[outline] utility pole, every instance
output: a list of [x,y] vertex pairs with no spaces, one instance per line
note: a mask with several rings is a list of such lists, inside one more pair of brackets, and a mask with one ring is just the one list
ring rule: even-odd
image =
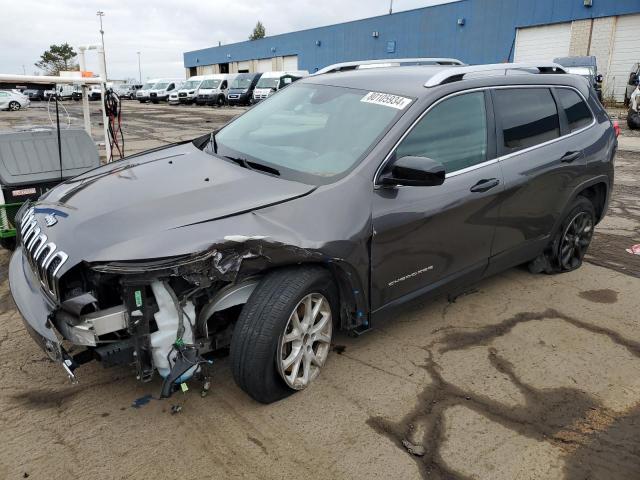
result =
[[393,10],[393,0],[390,0],[389,14],[391,15]]
[[[102,47],[103,55],[105,55],[105,65],[106,63],[106,54],[104,54],[105,49],[104,46],[104,33],[102,21],[102,17],[106,14],[102,11],[98,10],[96,14],[99,18],[100,24],[100,31],[102,43]],[[107,81],[106,74],[106,64],[105,67],[105,76],[104,81],[106,82]]]
[[142,84],[141,75],[141,52],[139,51],[137,51],[138,58],[139,76],[139,83]]
[[24,63],[22,66],[23,71],[23,75],[27,76],[26,75],[26,69]]

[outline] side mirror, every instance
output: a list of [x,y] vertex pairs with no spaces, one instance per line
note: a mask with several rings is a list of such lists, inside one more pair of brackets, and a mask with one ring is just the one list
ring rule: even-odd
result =
[[398,159],[381,175],[380,180],[383,186],[395,186],[399,185],[406,186],[437,186],[442,184],[445,179],[445,169],[443,164],[427,157],[413,156],[406,156]]
[[628,84],[631,85],[637,85],[638,83],[638,77],[637,73],[633,72],[632,72],[629,77],[629,81]]
[[595,79],[596,83],[600,84],[601,83],[603,82],[603,78],[602,74],[598,74]]

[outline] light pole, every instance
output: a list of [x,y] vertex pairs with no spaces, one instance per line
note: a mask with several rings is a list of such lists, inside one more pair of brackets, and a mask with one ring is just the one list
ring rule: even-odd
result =
[[[100,24],[100,30],[102,45],[103,55],[105,50],[104,45],[104,33],[102,21],[102,17],[106,14],[102,11],[98,10],[96,14],[99,18]],[[106,77],[106,53],[105,56],[105,77],[104,81],[106,82],[107,78]]]
[[392,14],[393,6],[393,0],[390,0],[390,5],[389,12],[390,16]]
[[138,58],[139,76],[139,81],[140,85],[142,83],[141,78],[141,52],[139,51],[137,52]]

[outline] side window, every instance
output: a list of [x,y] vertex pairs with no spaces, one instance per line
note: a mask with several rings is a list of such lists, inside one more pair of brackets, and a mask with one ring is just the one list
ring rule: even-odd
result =
[[524,149],[560,137],[559,117],[556,105],[550,90],[546,88],[509,88],[509,89],[495,89],[495,105],[496,111],[502,123],[503,141],[504,147],[509,153]]
[[396,149],[396,158],[407,156],[424,156],[440,162],[444,165],[447,174],[485,161],[487,156],[487,121],[484,95],[482,91],[455,96],[443,101],[426,114]]
[[221,85],[220,89],[222,90],[227,89],[227,80],[224,80]]
[[558,88],[556,91],[561,106],[564,110],[568,121],[570,131],[573,132],[589,125],[593,119],[592,114],[587,105],[577,92],[566,88]]

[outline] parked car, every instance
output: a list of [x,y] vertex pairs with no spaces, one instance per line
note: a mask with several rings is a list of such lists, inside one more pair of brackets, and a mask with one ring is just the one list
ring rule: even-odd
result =
[[200,85],[196,99],[196,103],[199,105],[212,105],[221,106],[227,104],[227,94],[229,85],[235,78],[237,74],[216,74],[208,76]]
[[598,99],[602,102],[602,86],[603,78],[601,74],[598,74],[596,56],[574,56],[572,57],[561,57],[554,59],[554,62],[564,67],[565,71],[569,73],[579,75],[585,78],[588,82],[596,91]]
[[139,89],[137,90],[136,95],[136,99],[141,103],[145,103],[149,101],[149,92],[154,86],[154,85],[160,81],[160,79],[150,79]]
[[291,71],[287,72],[281,71],[269,72],[263,73],[255,87],[251,101],[255,103],[267,98],[275,92],[308,75],[308,71]]
[[76,89],[74,85],[65,84],[63,85],[56,85],[55,89],[44,90],[44,95],[46,101],[52,96],[56,94],[60,100],[69,100],[73,98],[73,94]]
[[629,129],[634,130],[640,129],[640,84],[634,90],[631,95],[629,101],[629,108],[627,114],[627,124]]
[[113,87],[114,92],[122,99],[128,99],[132,100],[136,98],[136,92],[143,86],[136,84],[120,84]]
[[640,63],[635,63],[632,67],[627,84],[625,92],[624,101],[624,105],[628,107],[630,104],[630,100],[631,96],[636,88],[640,83]]
[[45,94],[44,96],[45,89],[25,89],[23,93],[23,94],[27,95],[30,100],[33,101],[41,101],[45,99]]
[[212,75],[199,75],[190,77],[179,90],[177,93],[179,103],[191,104],[195,102],[199,93],[199,89],[203,82],[207,79],[212,77]]
[[604,217],[613,185],[613,162],[618,140],[610,118],[586,82],[554,65],[501,64],[478,66],[428,66],[380,68],[314,76],[295,83],[210,134],[102,166],[57,186],[18,214],[20,244],[9,263],[10,292],[34,339],[73,376],[78,364],[94,359],[109,365],[135,365],[137,378],[148,382],[157,370],[164,379],[162,396],[167,396],[206,364],[204,354],[230,349],[230,365],[237,384],[255,399],[268,404],[308,387],[318,376],[331,350],[333,332],[339,328],[359,334],[398,306],[417,297],[459,292],[485,277],[526,262],[532,272],[562,273],[580,268],[597,223]]
[[161,79],[148,91],[149,95],[149,99],[152,103],[167,102],[169,96],[172,91],[176,90],[176,85],[180,85],[182,81],[179,79]]
[[28,96],[18,92],[10,90],[0,90],[0,110],[4,110],[17,111],[23,108],[27,108],[30,104]]
[[179,91],[183,88],[185,82],[180,82],[176,83],[175,89],[171,92],[167,100],[170,105],[177,105],[181,103],[179,95]]
[[247,105],[251,103],[253,92],[258,82],[262,75],[261,73],[242,73],[237,75],[235,79],[231,83],[228,90],[227,97],[229,105]]

